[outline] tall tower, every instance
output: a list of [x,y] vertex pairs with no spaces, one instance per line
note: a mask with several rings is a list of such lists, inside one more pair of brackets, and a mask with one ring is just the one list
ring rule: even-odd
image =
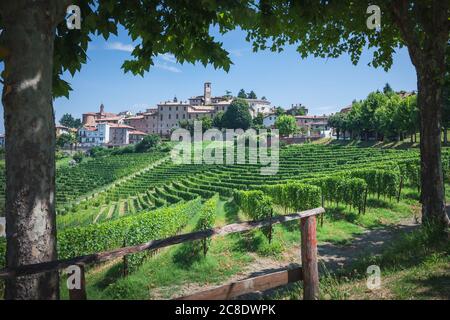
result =
[[206,82],[204,85],[204,104],[206,105],[210,105],[211,103],[211,84],[210,82]]
[[104,112],[104,107],[103,102],[100,106],[100,113],[103,114]]

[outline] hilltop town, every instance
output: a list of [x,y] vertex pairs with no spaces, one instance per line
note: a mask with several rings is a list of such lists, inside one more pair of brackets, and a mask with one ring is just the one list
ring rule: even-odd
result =
[[[76,132],[81,147],[90,147],[99,146],[114,147],[139,143],[146,135],[155,134],[168,138],[173,130],[179,128],[182,122],[191,122],[207,118],[212,119],[220,112],[226,112],[235,98],[231,95],[217,96],[212,96],[212,86],[210,82],[205,82],[202,95],[193,96],[186,101],[179,100],[175,97],[171,100],[159,103],[156,107],[147,109],[143,112],[133,113],[129,111],[115,113],[107,112],[105,106],[101,104],[98,112],[89,112],[82,114],[82,125]],[[301,105],[292,105],[289,113],[295,116],[300,135],[307,135],[311,137],[319,137],[330,136],[331,132],[328,123],[328,116],[324,115],[317,116],[308,114],[308,109]],[[247,102],[252,120],[259,116],[262,121],[262,126],[266,128],[274,128],[276,120],[280,113],[278,108],[274,107],[270,101],[264,98],[260,99],[247,97],[242,99]],[[57,135],[76,131],[62,125],[57,125]]]

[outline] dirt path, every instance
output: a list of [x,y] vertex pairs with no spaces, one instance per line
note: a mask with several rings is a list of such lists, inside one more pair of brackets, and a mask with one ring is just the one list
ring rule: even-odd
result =
[[320,243],[318,247],[318,252],[320,261],[323,262],[327,269],[331,271],[351,265],[358,257],[369,254],[374,255],[380,254],[385,246],[390,243],[395,237],[404,232],[410,232],[420,225],[411,218],[402,221],[398,224],[371,230],[367,230],[363,233],[356,236],[350,244],[344,245],[337,245],[330,243]]
[[[360,256],[369,253],[375,255],[380,254],[383,248],[390,243],[395,237],[404,232],[409,232],[415,229],[418,225],[412,218],[404,220],[395,225],[369,230],[355,237],[353,241],[349,244],[343,245],[337,245],[325,242],[319,243],[318,248],[319,261],[325,266],[328,271],[332,271],[349,266],[353,262]],[[284,252],[282,258],[277,260],[261,257],[251,253],[255,258],[253,262],[246,266],[244,270],[228,279],[226,283],[229,283],[282,270],[288,267],[300,266],[300,245],[289,248],[289,251]],[[202,286],[194,283],[190,283],[176,288],[160,288],[152,292],[153,298],[172,298],[191,294],[196,292],[211,289],[218,285],[212,285]],[[245,298],[254,298],[257,296],[252,295]],[[176,292],[173,294],[169,293]]]

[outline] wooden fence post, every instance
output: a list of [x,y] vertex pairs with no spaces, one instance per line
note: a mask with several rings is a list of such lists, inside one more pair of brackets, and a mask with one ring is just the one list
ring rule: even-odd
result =
[[303,296],[304,300],[317,300],[319,297],[319,278],[318,274],[317,251],[316,224],[316,216],[309,216],[301,219],[301,256],[303,275]]
[[84,265],[81,264],[77,265],[80,269],[80,288],[78,289],[69,289],[69,299],[72,300],[87,300],[86,288],[85,277],[85,270]]

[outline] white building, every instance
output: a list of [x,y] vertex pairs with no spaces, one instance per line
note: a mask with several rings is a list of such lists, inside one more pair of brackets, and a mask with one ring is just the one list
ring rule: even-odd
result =
[[276,118],[277,120],[277,115],[275,114],[269,114],[265,116],[264,115],[263,122],[263,126],[267,128],[273,128],[275,126]]
[[245,99],[249,105],[250,113],[252,117],[253,118],[254,118],[260,113],[264,115],[265,115],[269,114],[273,112],[273,109],[270,101],[259,99]]
[[82,146],[88,147],[99,146],[109,143],[110,139],[110,124],[106,123],[99,123],[94,126],[85,126],[79,129],[78,134],[80,138],[81,147]]

